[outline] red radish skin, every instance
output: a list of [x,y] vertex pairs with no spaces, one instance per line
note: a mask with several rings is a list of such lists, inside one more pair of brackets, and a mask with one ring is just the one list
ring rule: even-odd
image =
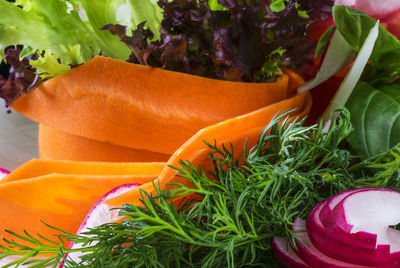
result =
[[370,266],[366,266],[358,265],[340,261],[330,257],[324,254],[315,247],[312,243],[308,236],[307,232],[300,232],[305,230],[306,230],[306,221],[300,218],[296,218],[294,222],[293,230],[299,231],[297,234],[303,242],[298,239],[296,240],[296,244],[298,248],[299,256],[302,260],[312,267],[321,268],[351,268],[372,267]]
[[[104,201],[119,195],[127,191],[140,186],[140,184],[124,184],[113,189],[102,197],[96,203],[89,212],[82,224],[78,230],[77,235],[81,234],[83,232],[88,231],[89,228],[93,228],[102,224],[112,222],[117,220],[121,217],[118,216],[118,210],[110,210],[110,207],[108,205],[104,205]],[[103,210],[106,209],[106,211]]]
[[[326,228],[331,227],[330,225],[334,223],[330,220],[330,218],[331,214],[336,205],[345,197],[350,194],[356,191],[358,191],[358,189],[355,189],[343,192],[342,192],[330,198],[321,210],[320,214],[321,220],[325,226]],[[328,220],[329,218],[329,222]]]
[[[102,224],[108,223],[116,221],[121,218],[118,214],[120,212],[117,210],[111,210],[110,206],[106,205],[105,201],[109,199],[117,196],[135,188],[141,185],[139,184],[124,184],[113,189],[100,198],[92,208],[89,212],[76,234],[80,235],[85,232],[89,231],[90,228],[93,228]],[[81,254],[80,252],[73,253],[67,254],[64,256],[69,259],[79,263]],[[69,247],[71,249],[77,248],[81,245],[77,244],[71,243]],[[62,263],[59,268],[63,267]]]
[[318,204],[309,214],[306,225],[308,234],[313,245],[325,254],[332,258],[351,263],[377,267],[399,267],[399,263],[395,262],[390,263],[389,253],[389,247],[367,248],[357,246],[355,241],[350,241],[350,244],[345,235],[339,235],[330,229],[325,228],[320,220],[321,212],[328,203],[328,201],[325,201]]
[[[326,217],[331,220],[335,226],[337,226],[349,236],[349,235],[353,236],[357,239],[366,238],[363,240],[372,242],[372,247],[369,243],[367,246],[372,248],[376,248],[378,242],[377,239],[377,234],[363,231],[358,231],[356,232],[352,231],[354,226],[348,223],[346,219],[346,213],[344,207],[344,203],[348,197],[360,192],[371,192],[375,191],[380,192],[389,192],[398,193],[398,192],[390,189],[380,188],[368,188],[364,189],[361,189],[357,191],[352,192],[341,199],[334,208],[331,212],[331,216]],[[368,220],[373,219],[372,217]]]
[[376,242],[375,246],[378,250],[381,246],[386,247],[390,247],[390,259],[400,261],[400,231],[388,228],[400,223],[400,214],[398,209],[400,206],[400,192],[394,190],[381,188],[374,188],[355,192],[345,197],[334,209],[332,213],[333,219],[342,230],[348,233],[350,237],[354,234],[361,236],[376,236]]
[[[400,267],[400,231],[389,227],[400,224],[400,192],[395,190],[380,188],[367,188],[351,190],[336,195],[329,199],[320,203],[312,209],[306,221],[300,218],[295,218],[292,230],[297,232],[296,245],[297,249],[290,254],[286,251],[282,251],[284,240],[275,240],[274,252],[275,258],[282,267],[304,267],[288,264],[287,260],[291,260],[293,252],[310,267],[343,268],[364,267],[387,268]],[[277,248],[280,242],[281,248]]]
[[[374,249],[376,248],[376,235],[367,233],[355,233],[350,235],[339,227],[332,217],[333,210],[344,198],[353,193],[364,190],[366,189],[353,189],[338,194],[330,198],[327,203],[321,210],[319,218],[326,229],[334,230],[335,236],[339,239],[348,243],[352,240],[359,247]],[[378,188],[368,188],[371,189],[380,189]]]
[[301,258],[299,258],[293,249],[288,242],[286,238],[282,237],[274,237],[271,242],[272,250],[272,254],[275,261],[279,266],[279,267],[288,268],[294,267],[299,268],[309,268],[312,266],[310,266],[304,262]]

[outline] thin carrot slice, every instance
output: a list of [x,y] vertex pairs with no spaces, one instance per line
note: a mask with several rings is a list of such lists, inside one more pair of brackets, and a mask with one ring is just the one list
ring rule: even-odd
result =
[[74,233],[76,232],[86,215],[97,200],[111,189],[123,184],[137,183],[141,184],[149,182],[158,176],[158,174],[140,175],[110,175],[106,176],[94,175],[81,175],[49,174],[49,175],[28,179],[14,181],[0,184],[0,220],[1,224],[0,233],[0,237],[11,238],[11,236],[3,230],[5,229],[21,233],[24,229],[33,234],[38,233],[48,238],[56,240],[53,234],[58,234],[60,233],[45,226],[40,220],[69,232]]
[[[301,118],[307,115],[311,107],[311,96],[307,93],[297,95],[291,98],[266,107],[248,114],[227,120],[217,124],[208,127],[201,130],[178,149],[172,156],[158,178],[154,183],[162,189],[169,183],[174,182],[182,183],[186,185],[191,185],[187,180],[176,176],[177,171],[168,166],[179,166],[179,160],[187,160],[196,166],[200,164],[204,167],[205,161],[210,150],[203,141],[213,144],[215,139],[218,145],[231,143],[234,147],[236,151],[236,158],[243,154],[244,145],[247,139],[248,149],[256,144],[258,137],[262,130],[272,119],[278,112],[296,108],[296,110],[289,115],[292,119],[299,117]],[[120,206],[125,203],[132,203],[136,205],[140,205],[140,189],[151,193],[155,193],[155,191],[153,183],[147,183],[138,188],[107,201],[108,205],[113,206]]]
[[84,161],[124,162],[142,162],[163,161],[167,161],[171,155],[130,148],[116,145],[108,142],[102,142],[71,134],[57,130],[51,127],[39,124],[39,135],[38,139],[39,143],[39,154],[41,159],[65,160]]
[[291,95],[296,93],[295,91],[298,87],[304,83],[304,79],[297,73],[290,69],[286,68],[282,68],[282,72],[288,76],[289,80],[288,89],[288,93],[289,93],[288,97],[292,96]]
[[273,83],[250,83],[234,82],[211,79],[133,64],[99,56],[86,63],[64,74],[47,81],[34,90],[14,102],[13,108],[24,115],[38,122],[64,132],[96,140],[137,149],[142,149],[165,154],[171,154],[200,129],[218,122],[262,108],[287,98],[289,79],[287,74],[283,74]]
[[129,175],[133,176],[140,175],[150,175],[151,178],[155,174],[160,174],[165,165],[165,162],[136,163],[108,162],[71,161],[44,160],[40,159],[33,159],[20,166],[1,180],[1,184],[7,183],[7,182],[33,178],[47,175],[55,173],[69,175],[96,175],[101,176],[114,175]]
[[73,175],[97,175],[101,176],[114,175],[145,175],[160,174],[165,165],[165,162],[134,163],[112,162],[72,161],[49,160],[37,159],[33,159],[20,166],[1,180],[1,184],[7,182],[28,179],[48,175],[53,173]]

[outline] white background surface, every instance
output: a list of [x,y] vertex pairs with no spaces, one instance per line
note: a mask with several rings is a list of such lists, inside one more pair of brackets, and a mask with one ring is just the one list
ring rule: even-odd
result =
[[14,111],[10,114],[7,114],[6,109],[2,104],[0,107],[0,167],[11,171],[23,163],[33,158],[38,158],[37,139],[37,124]]

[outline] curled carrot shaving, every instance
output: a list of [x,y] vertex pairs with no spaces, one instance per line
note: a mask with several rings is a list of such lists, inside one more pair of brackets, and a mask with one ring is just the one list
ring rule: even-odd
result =
[[[307,115],[311,107],[311,96],[307,93],[297,95],[293,97],[258,110],[251,113],[227,120],[205,128],[201,130],[181,146],[172,156],[158,178],[154,183],[163,189],[168,183],[175,182],[179,182],[188,185],[188,181],[180,177],[176,177],[177,171],[168,166],[179,166],[179,160],[185,160],[189,161],[196,166],[201,165],[205,167],[207,155],[211,150],[203,141],[213,144],[217,140],[217,146],[223,144],[232,144],[235,149],[236,158],[240,159],[243,154],[243,149],[247,140],[248,149],[255,145],[262,130],[272,119],[278,113],[290,109],[297,109],[289,115],[293,119],[297,117],[301,118]],[[130,191],[122,195],[109,200],[107,203],[111,206],[120,206],[124,203],[132,203],[136,205],[140,205],[140,189],[144,190],[151,193],[155,193],[153,183],[147,183],[136,189]]]
[[94,140],[131,148],[171,155],[188,139],[202,128],[236,116],[242,115],[288,98],[289,80],[288,74],[283,74],[273,83],[244,83],[211,79],[134,64],[99,56],[86,63],[64,74],[49,80],[14,102],[13,108],[31,119],[60,131]]

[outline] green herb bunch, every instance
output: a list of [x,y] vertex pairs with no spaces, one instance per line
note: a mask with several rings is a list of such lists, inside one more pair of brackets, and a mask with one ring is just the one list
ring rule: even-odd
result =
[[[13,241],[8,241],[9,246],[0,248],[0,254],[31,256],[41,252],[53,252],[57,255],[38,261],[37,267],[54,264],[63,259],[65,254],[78,251],[82,253],[80,263],[65,258],[65,267],[269,267],[273,267],[274,263],[270,252],[270,239],[274,236],[287,236],[292,243],[297,235],[291,228],[293,218],[297,216],[305,218],[310,210],[320,201],[346,189],[378,186],[399,189],[400,146],[387,153],[362,161],[347,150],[342,148],[342,142],[352,130],[348,113],[344,111],[335,122],[329,132],[324,132],[321,126],[303,126],[303,121],[290,122],[283,114],[275,118],[261,133],[257,145],[249,150],[245,150],[244,163],[240,164],[233,156],[233,147],[218,148],[209,144],[213,150],[208,161],[212,161],[214,167],[210,170],[194,166],[190,162],[181,161],[179,169],[181,176],[189,179],[194,185],[190,188],[178,183],[173,190],[158,189],[155,196],[142,192],[142,207],[126,204],[120,209],[120,214],[127,217],[120,223],[110,223],[99,226],[82,235],[66,234],[59,239],[70,240],[80,245],[80,249],[66,249],[63,243],[43,247],[42,243],[27,234],[18,237],[37,245],[28,247]],[[12,251],[19,248],[20,252]]]

